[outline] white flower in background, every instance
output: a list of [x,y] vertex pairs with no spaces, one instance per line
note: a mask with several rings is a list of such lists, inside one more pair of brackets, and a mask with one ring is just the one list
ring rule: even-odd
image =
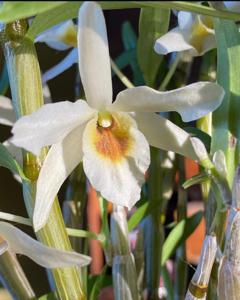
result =
[[199,56],[216,47],[215,35],[213,27],[213,19],[210,17],[196,14],[188,12],[184,12],[180,11],[178,14],[178,26],[174,28],[158,39],[155,44],[154,49],[157,53],[164,55],[173,52],[180,52],[184,51],[188,53],[193,56]]
[[77,29],[75,25],[72,20],[68,20],[57,25],[42,33],[35,39],[35,43],[38,42],[44,42],[50,47],[57,50],[65,50],[73,48],[66,56],[62,61],[53,67],[43,74],[42,78],[42,82],[44,83],[52,79],[62,73],[69,68],[74,64],[78,62],[77,38]]
[[[154,50],[159,54],[165,55],[172,52],[181,52],[183,51],[191,56],[200,56],[204,54],[210,50],[216,48],[215,33],[213,23],[213,18],[208,16],[200,15],[193,13],[180,11],[177,15],[178,21],[178,26],[174,28],[158,39],[157,40],[154,46]],[[224,4],[228,10],[236,12],[240,12],[240,1],[224,1]]]
[[91,184],[101,193],[103,197],[117,204],[131,208],[140,198],[141,185],[144,181],[144,175],[150,163],[150,157],[149,144],[159,148],[176,152],[197,159],[187,133],[166,119],[153,112],[176,111],[182,116],[184,121],[191,121],[201,117],[218,107],[223,99],[224,91],[218,84],[207,82],[200,82],[168,92],[160,92],[145,86],[127,89],[118,94],[114,103],[112,105],[112,89],[110,61],[106,28],[103,14],[100,6],[93,2],[85,2],[79,10],[78,41],[79,69],[87,101],[79,100],[73,103],[67,101],[45,105],[36,112],[17,121],[12,131],[14,135],[12,139],[12,143],[34,153],[39,154],[43,146],[52,145],[41,169],[37,184],[36,199],[33,220],[35,230],[39,230],[45,223],[56,194],[64,181],[76,166],[82,161],[85,172]]
[[76,252],[72,251],[65,251],[49,247],[42,244],[36,240],[32,238],[22,231],[14,226],[6,222],[0,222],[0,255],[8,250],[17,254],[26,255],[38,264],[44,267],[48,268],[67,267],[77,265],[82,267],[87,265],[91,262],[91,258],[85,255],[82,255]]

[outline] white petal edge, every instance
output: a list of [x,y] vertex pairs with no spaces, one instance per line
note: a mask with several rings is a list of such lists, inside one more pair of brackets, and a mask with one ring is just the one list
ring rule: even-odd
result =
[[68,69],[74,64],[78,62],[78,50],[75,48],[69,52],[65,58],[56,65],[47,71],[43,74],[42,79],[43,84],[52,79],[56,77]]
[[198,82],[188,85],[188,86],[165,92],[160,92],[149,87],[143,86],[127,89],[118,94],[115,102],[110,107],[110,109],[123,111],[150,112],[162,112],[177,111],[182,117],[183,121],[187,122],[198,119],[219,107],[223,99],[225,93],[223,88],[216,83],[204,82]]
[[83,150],[84,154],[83,159],[83,166],[85,173],[93,187],[100,192],[103,197],[117,205],[125,206],[131,209],[140,198],[141,186],[145,180],[144,175],[150,163],[150,152],[148,143],[144,136],[136,127],[135,121],[131,118],[130,121],[132,125],[130,130],[130,134],[134,141],[133,150],[118,163],[114,163],[110,160],[103,158],[96,154],[96,150],[91,146],[91,127],[95,125],[96,120],[93,120],[88,123],[84,132],[83,139]]
[[74,103],[67,101],[60,102],[52,104],[47,104],[43,106],[37,111],[27,116],[20,118],[15,124],[12,130],[13,136],[10,140],[10,142],[19,147],[21,147],[37,155],[39,154],[42,147],[45,146],[60,142],[71,130],[90,119],[96,113],[93,109],[89,107],[85,100],[79,100]]
[[13,108],[12,101],[8,98],[4,96],[0,96],[0,124],[11,126],[13,125],[16,120],[15,114]]
[[83,126],[79,126],[76,128],[66,136],[62,142],[53,145],[50,149],[45,159],[38,178],[37,183],[35,204],[33,216],[33,222],[34,230],[37,231],[42,228],[45,224],[49,215],[51,207],[58,192],[61,186],[67,177],[80,162],[82,159],[82,140]]
[[72,20],[68,20],[68,21],[60,23],[61,24],[56,25],[42,33],[35,39],[35,43],[40,42],[44,42],[50,47],[54,49],[62,51],[62,50],[66,50],[70,48],[71,48],[71,46],[64,43],[62,39],[67,31],[71,28],[74,28],[75,26]]
[[193,159],[194,160],[198,159],[190,140],[190,135],[179,127],[173,123],[166,119],[154,113],[136,113],[132,114],[138,125],[139,130],[142,132],[151,146],[168,151],[172,151]]
[[197,15],[193,13],[190,12],[180,11],[177,16],[178,18],[178,23],[180,30],[189,31],[190,31],[192,27],[196,21],[196,19]]
[[42,244],[14,226],[6,222],[0,222],[0,234],[4,239],[9,247],[6,247],[6,243],[1,250],[1,254],[7,250],[13,251],[15,253],[25,255],[30,258],[38,264],[44,267],[53,269],[59,267],[66,267],[76,265],[83,267],[89,264],[91,260],[91,258],[85,255],[82,255],[75,252],[65,251],[49,247]]
[[79,66],[80,74],[84,89],[87,101],[90,106],[99,110],[104,110],[106,105],[109,105],[112,101],[112,92],[111,69],[105,21],[101,7],[97,4],[93,2],[84,2],[80,7],[78,19],[78,46]]
[[187,34],[184,34],[184,31],[180,30],[178,26],[165,34],[158,39],[156,41],[154,47],[155,52],[159,54],[165,55],[172,52],[176,52],[189,51],[193,56],[197,56],[199,54],[198,53],[194,47],[190,44],[187,38]]

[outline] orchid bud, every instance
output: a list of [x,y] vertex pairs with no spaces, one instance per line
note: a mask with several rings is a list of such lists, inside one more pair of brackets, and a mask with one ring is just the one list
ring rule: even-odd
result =
[[217,170],[220,175],[225,178],[227,177],[227,168],[225,156],[223,151],[221,150],[219,150],[215,152],[213,156],[213,163]]

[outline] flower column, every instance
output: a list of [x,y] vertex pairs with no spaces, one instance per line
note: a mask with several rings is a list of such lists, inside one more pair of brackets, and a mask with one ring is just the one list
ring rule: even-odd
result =
[[[7,64],[13,101],[15,110],[17,117],[30,114],[43,105],[43,101],[41,81],[40,71],[35,48],[32,42],[24,38],[27,28],[27,23],[23,19],[7,25],[3,28],[1,33],[5,56]],[[71,246],[66,232],[60,208],[57,199],[55,199],[48,222],[44,228],[38,232],[37,236],[40,241],[49,246],[61,249],[71,250]],[[66,268],[62,269],[55,269],[53,273],[58,293],[61,299],[68,300],[85,299],[80,283],[80,271],[76,268]],[[36,180],[37,180],[40,168],[47,153],[47,149],[45,147],[39,156],[35,156],[28,152],[23,152],[24,164],[24,169],[25,173],[31,181],[28,183],[24,182],[23,188],[25,204],[27,208],[29,216],[32,217],[35,195]]]

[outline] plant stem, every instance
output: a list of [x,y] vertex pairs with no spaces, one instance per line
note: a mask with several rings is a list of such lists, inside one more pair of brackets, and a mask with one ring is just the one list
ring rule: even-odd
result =
[[114,72],[115,72],[117,76],[121,81],[127,88],[131,88],[135,86],[132,83],[121,71],[112,59],[111,60],[111,67]]
[[159,88],[159,91],[165,91],[171,79],[174,74],[181,59],[181,53],[177,53],[176,57],[174,61],[171,65],[169,69],[167,74],[166,75]]
[[[35,111],[43,105],[43,99],[40,70],[35,48],[33,42],[25,38],[28,23],[24,20],[20,20],[13,23],[7,24],[2,31],[2,37],[4,50],[8,71],[14,107],[17,117],[27,115]],[[72,249],[66,230],[62,216],[60,206],[56,198],[51,210],[47,224],[37,234],[37,238],[46,245],[60,249],[68,250]],[[70,267],[72,268],[55,269],[52,271],[60,299],[65,300],[73,300],[86,299],[81,286],[80,273],[78,267]],[[47,150],[45,147],[38,157],[28,152],[23,153],[24,164],[23,168],[25,173],[30,180],[30,183],[24,182],[23,185],[24,200],[30,218],[32,218],[35,197],[36,183],[41,166],[47,154]]]
[[14,299],[25,300],[30,300],[36,299],[35,293],[34,292],[31,287],[25,274],[14,253],[9,251],[7,251],[1,255],[0,256],[0,270],[1,280],[13,297]]

